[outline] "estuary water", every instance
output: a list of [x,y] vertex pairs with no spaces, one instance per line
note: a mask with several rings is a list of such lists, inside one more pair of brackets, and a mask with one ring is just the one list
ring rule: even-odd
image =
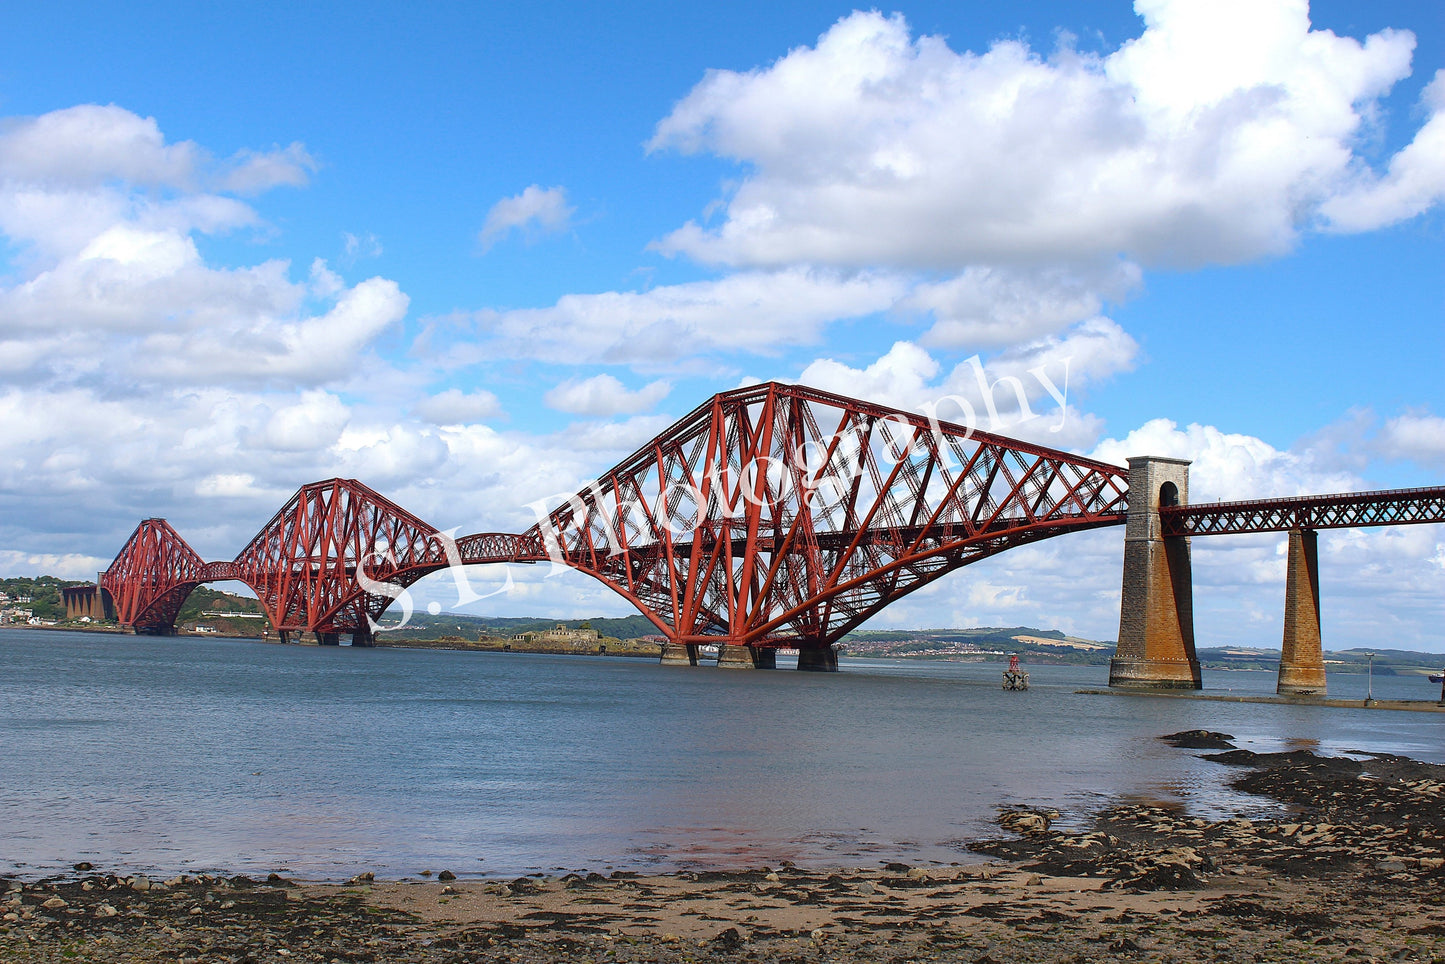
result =
[[[0,871],[35,876],[87,859],[98,867],[165,874],[214,870],[336,879],[368,869],[389,879],[449,869],[461,876],[512,875],[534,871],[732,867],[792,860],[806,866],[869,866],[881,860],[967,861],[966,841],[990,835],[1001,804],[1052,805],[1074,821],[1120,798],[1164,802],[1206,817],[1273,812],[1269,802],[1225,790],[1226,768],[1160,742],[1157,736],[1188,728],[1222,729],[1247,748],[1387,751],[1445,763],[1445,715],[1075,693],[1107,683],[1105,667],[1030,667],[1032,689],[1019,694],[1000,690],[1001,665],[846,659],[839,674],[667,667],[641,659],[282,646],[251,641],[0,630]],[[1209,690],[1270,693],[1273,673],[1206,673]],[[1429,698],[1431,687],[1423,679],[1374,677],[1375,697]],[[1363,697],[1364,676],[1330,677],[1331,696]]]

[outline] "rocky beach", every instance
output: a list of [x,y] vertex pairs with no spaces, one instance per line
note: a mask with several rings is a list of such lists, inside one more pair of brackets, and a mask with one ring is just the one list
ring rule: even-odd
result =
[[615,961],[1079,961],[1129,959],[1168,961],[1445,961],[1445,767],[1388,755],[1360,753],[1328,758],[1305,751],[1264,754],[1234,748],[1227,735],[1194,730],[1164,738],[1219,764],[1233,787],[1277,801],[1281,818],[1207,820],[1148,803],[1118,802],[1078,826],[1051,810],[1002,810],[997,839],[964,841],[959,864],[839,870],[790,865],[647,876],[622,871],[497,879],[458,879],[446,871],[418,880],[384,882],[364,872],[342,884],[212,875],[182,875],[163,881],[101,872],[82,863],[68,876],[36,881],[5,880],[0,955],[15,961]]

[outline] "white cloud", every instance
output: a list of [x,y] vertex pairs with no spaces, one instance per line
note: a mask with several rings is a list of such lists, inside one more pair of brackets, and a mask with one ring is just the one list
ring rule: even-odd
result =
[[117,106],[79,105],[32,118],[11,118],[0,129],[0,173],[5,181],[71,187],[96,187],[114,177],[142,185],[187,188],[194,183],[206,154],[190,141],[167,145],[154,118],[142,118]]
[[291,145],[268,152],[242,151],[232,159],[229,170],[220,177],[220,185],[225,190],[245,194],[256,194],[278,186],[303,187],[309,182],[309,174],[317,170],[318,164],[301,143],[294,141]]
[[1310,29],[1307,0],[1253,1],[1138,0],[1145,32],[1104,58],[1060,48],[1047,60],[1017,41],[999,41],[983,54],[954,52],[940,36],[911,37],[903,17],[857,12],[841,20],[812,46],[795,49],[768,67],[743,72],[712,70],[657,127],[649,148],[715,152],[747,166],[717,228],[690,223],[660,241],[661,250],[728,265],[769,266],[798,263],[961,270],[972,264],[1089,262],[1121,255],[1148,264],[1233,263],[1287,250],[1320,209],[1341,228],[1355,229],[1422,209],[1439,197],[1438,133],[1432,120],[1415,146],[1395,158],[1389,177],[1357,208],[1327,206],[1370,178],[1352,147],[1377,100],[1409,72],[1415,38],[1405,31],[1384,31],[1363,41]]
[[619,422],[591,421],[574,423],[550,438],[549,443],[570,452],[590,453],[587,463],[590,467],[589,473],[570,480],[558,491],[575,492],[583,481],[595,477],[599,472],[612,467],[612,463],[594,453],[609,453],[617,460],[649,442],[672,425],[675,419],[666,415],[638,415]]
[[502,404],[494,393],[484,390],[466,392],[452,388],[418,402],[413,408],[413,414],[436,425],[458,425],[476,422],[502,414]]
[[374,277],[350,288],[321,261],[313,265],[310,287],[291,282],[288,263],[274,260],[243,268],[214,268],[203,260],[194,237],[261,225],[261,219],[247,203],[207,190],[206,185],[254,192],[282,184],[300,185],[315,164],[300,143],[272,152],[244,151],[219,166],[194,143],[167,144],[156,122],[116,107],[85,105],[31,118],[12,119],[0,127],[0,231],[17,249],[15,282],[0,288],[6,371],[18,369],[25,382],[105,384],[111,390],[136,391],[142,384],[197,385],[242,381],[315,385],[354,371],[378,334],[404,316],[408,301],[393,281]]
[[383,252],[383,247],[378,237],[374,234],[357,235],[350,232],[343,232],[343,259],[348,263],[353,263],[360,258],[380,257]]
[[47,553],[32,553],[0,549],[0,577],[34,577],[42,575],[51,575],[62,579],[94,581],[98,572],[102,571],[109,565],[110,559],[74,553],[61,554]]
[[563,296],[553,307],[478,313],[476,325],[492,336],[488,351],[512,357],[527,357],[557,363],[630,363],[640,367],[670,363],[675,359],[723,351],[769,354],[781,347],[817,342],[826,325],[840,319],[861,317],[889,309],[906,290],[903,280],[889,275],[846,275],[795,268],[776,272],[739,272],[719,279],[655,287],[645,291]]
[[1429,113],[1429,118],[1411,143],[1392,158],[1383,177],[1363,165],[1357,165],[1354,180],[1347,189],[1323,204],[1322,214],[1332,228],[1342,231],[1365,231],[1415,217],[1445,198],[1445,69],[1438,72],[1422,96],[1422,105]]
[[485,252],[514,229],[545,234],[559,233],[568,229],[575,208],[567,206],[565,189],[561,186],[545,189],[535,184],[528,187],[519,195],[502,199],[491,208],[479,233],[479,240]]
[[1120,300],[1141,284],[1141,274],[1137,266],[1126,262],[1098,271],[1054,267],[1043,269],[973,266],[947,281],[920,283],[900,304],[900,310],[931,314],[936,321],[919,341],[927,347],[983,349],[1012,345],[1033,338],[1053,334],[1073,324],[1098,315],[1105,299]]
[[917,410],[918,406],[934,399],[943,392],[942,386],[932,384],[940,369],[939,363],[925,350],[910,342],[901,341],[895,343],[886,354],[862,368],[856,368],[829,358],[819,359],[809,364],[797,377],[798,383],[849,397],[856,397],[909,410]]
[[1376,440],[1376,448],[1387,458],[1412,461],[1422,466],[1445,467],[1445,418],[1421,412],[1403,414],[1387,421]]
[[1056,448],[1077,449],[1093,445],[1102,429],[1102,421],[1078,410],[1078,392],[1131,366],[1138,347],[1134,340],[1109,318],[1091,318],[1058,335],[1026,343],[985,360],[975,356],[957,364],[940,379],[941,364],[921,346],[905,341],[896,342],[884,356],[860,369],[829,358],[814,361],[797,377],[799,382],[842,395],[876,401],[909,411],[936,412],[940,418],[994,433],[1039,442]]
[[336,443],[351,417],[350,409],[336,396],[321,390],[304,392],[297,402],[273,412],[264,429],[262,438],[265,445],[280,451],[303,452],[325,449]]
[[654,381],[635,391],[630,391],[616,378],[606,373],[583,379],[569,379],[549,390],[544,397],[545,404],[556,410],[574,414],[605,416],[637,413],[651,408],[668,395],[671,389],[670,382],[663,380]]
[[1359,490],[1367,487],[1359,477],[1331,466],[1320,467],[1312,453],[1280,450],[1255,437],[1236,433],[1226,433],[1215,427],[1193,424],[1182,429],[1168,419],[1153,419],[1120,439],[1105,439],[1092,452],[1093,457],[1123,466],[1131,456],[1153,455],[1191,460],[1189,501],[1194,502],[1263,498],[1307,494],[1324,494]]

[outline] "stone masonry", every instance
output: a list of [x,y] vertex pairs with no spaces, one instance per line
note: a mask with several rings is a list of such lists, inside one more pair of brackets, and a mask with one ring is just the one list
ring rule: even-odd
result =
[[1313,530],[1294,529],[1289,532],[1285,609],[1282,650],[1277,689],[1278,694],[1295,696],[1326,695],[1326,677],[1323,659],[1319,599],[1317,533]]
[[1192,583],[1188,537],[1164,537],[1160,526],[1159,505],[1188,504],[1188,461],[1156,457],[1129,458],[1129,507],[1126,525],[1119,638],[1116,654],[1109,667],[1111,687],[1202,689],[1201,669],[1196,655],[1192,615]]

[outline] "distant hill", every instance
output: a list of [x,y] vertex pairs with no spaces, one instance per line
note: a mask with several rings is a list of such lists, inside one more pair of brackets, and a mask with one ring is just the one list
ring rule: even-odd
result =
[[[541,617],[486,617],[448,613],[434,614],[414,613],[405,628],[387,631],[385,635],[403,638],[429,638],[443,634],[486,635],[503,637],[546,630],[561,625],[571,629],[586,628],[595,629],[603,636],[627,639],[659,633],[657,627],[640,615],[616,618],[600,617],[567,620]],[[380,621],[383,626],[396,623],[400,616],[389,611]]]
[[1114,652],[1115,644],[1068,636],[1060,631],[1018,626],[1005,628],[937,629],[910,631],[868,631],[849,633],[841,642],[847,655],[904,658],[920,658],[987,661],[1004,659],[1009,653],[1016,653],[1030,661],[1078,664],[1107,664]]
[[65,608],[61,593],[63,587],[80,584],[75,580],[64,580],[51,576],[15,577],[0,579],[0,592],[8,597],[8,602],[0,603],[0,608],[14,607],[29,611],[36,618],[51,620],[64,618]]
[[[1115,643],[1069,636],[1058,630],[1018,626],[849,632],[841,642],[842,652],[850,656],[995,661],[1017,652],[1026,662],[1102,665],[1114,656]],[[659,634],[659,630],[642,615],[561,620],[547,617],[494,617],[415,611],[406,627],[385,633],[399,639],[428,640],[450,635],[504,637],[543,631],[560,625],[571,629],[591,628],[603,636],[624,640]],[[258,600],[201,585],[190,594],[178,617],[178,625],[190,630],[199,625],[223,635],[257,635],[265,623]],[[1329,672],[1365,673],[1373,657],[1373,672],[1384,676],[1432,673],[1445,669],[1445,654],[1389,649],[1325,651]],[[50,576],[0,578],[0,591],[11,598],[31,597],[24,605],[42,619],[64,620],[60,588],[81,583]],[[1225,646],[1198,648],[1199,659],[1206,668],[1276,670],[1280,649]],[[395,624],[399,618],[394,609],[382,618],[382,625]]]

